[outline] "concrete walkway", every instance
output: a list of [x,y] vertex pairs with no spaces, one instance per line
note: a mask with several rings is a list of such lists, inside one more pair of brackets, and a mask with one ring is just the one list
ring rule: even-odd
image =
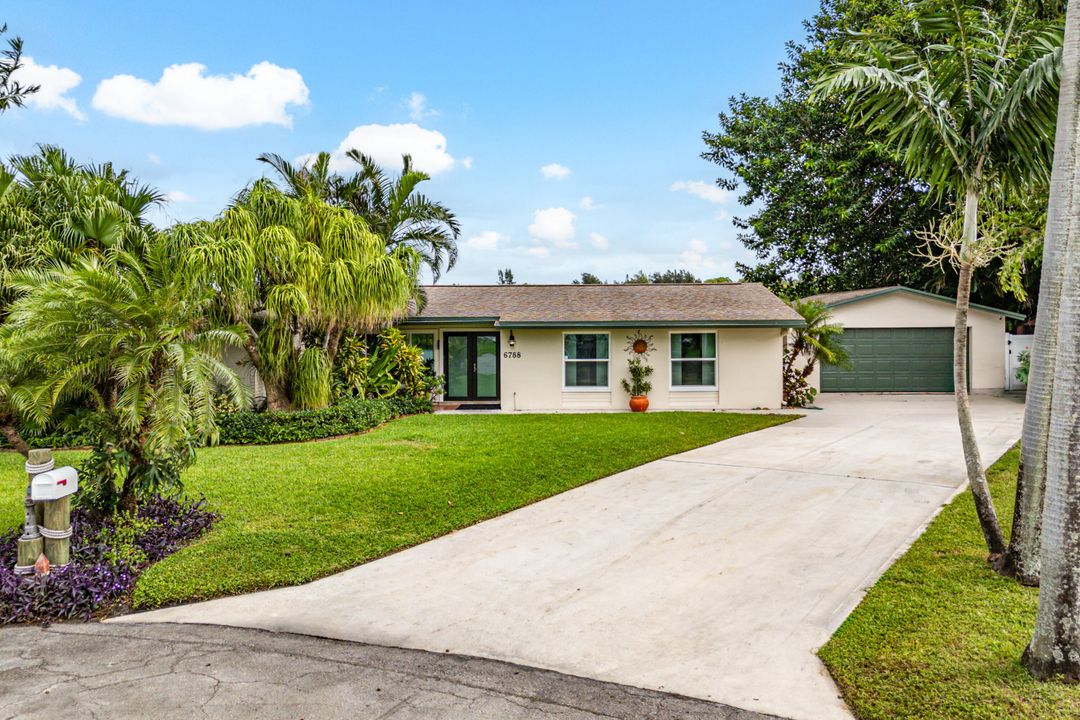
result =
[[[114,622],[187,622],[243,626],[496,659],[601,680],[685,695],[791,718],[825,720],[850,717],[815,653],[880,573],[964,482],[963,463],[951,396],[828,396],[803,419],[648,464],[312,584],[123,617]],[[987,465],[1018,439],[1023,408],[1020,399],[984,396],[973,399],[980,445]]]

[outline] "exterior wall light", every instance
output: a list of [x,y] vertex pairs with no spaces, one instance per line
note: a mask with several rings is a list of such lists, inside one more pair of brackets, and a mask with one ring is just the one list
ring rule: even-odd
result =
[[512,329],[508,339],[508,343],[509,347],[513,348],[516,344],[516,340],[513,332]]

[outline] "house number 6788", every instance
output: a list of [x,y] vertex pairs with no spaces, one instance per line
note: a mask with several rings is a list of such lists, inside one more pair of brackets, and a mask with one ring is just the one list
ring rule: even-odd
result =
[[521,358],[521,351],[505,351],[503,354],[503,358],[507,359],[514,358]]

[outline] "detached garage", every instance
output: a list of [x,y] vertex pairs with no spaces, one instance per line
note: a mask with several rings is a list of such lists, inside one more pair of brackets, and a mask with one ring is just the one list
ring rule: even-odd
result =
[[[822,392],[953,392],[952,352],[955,299],[900,286],[819,295],[808,298],[825,304],[845,330],[842,341],[852,357],[851,369],[827,365],[819,367],[810,382]],[[1005,388],[1006,319],[1024,320],[1024,316],[1010,311],[972,304],[969,318],[969,386],[974,391],[1000,390]]]

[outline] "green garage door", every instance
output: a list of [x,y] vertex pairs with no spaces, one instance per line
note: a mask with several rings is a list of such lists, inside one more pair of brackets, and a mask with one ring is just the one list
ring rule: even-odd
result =
[[852,367],[848,369],[824,364],[821,371],[822,392],[953,392],[952,363],[953,328],[941,328],[851,328],[844,331],[841,341],[851,355]]

